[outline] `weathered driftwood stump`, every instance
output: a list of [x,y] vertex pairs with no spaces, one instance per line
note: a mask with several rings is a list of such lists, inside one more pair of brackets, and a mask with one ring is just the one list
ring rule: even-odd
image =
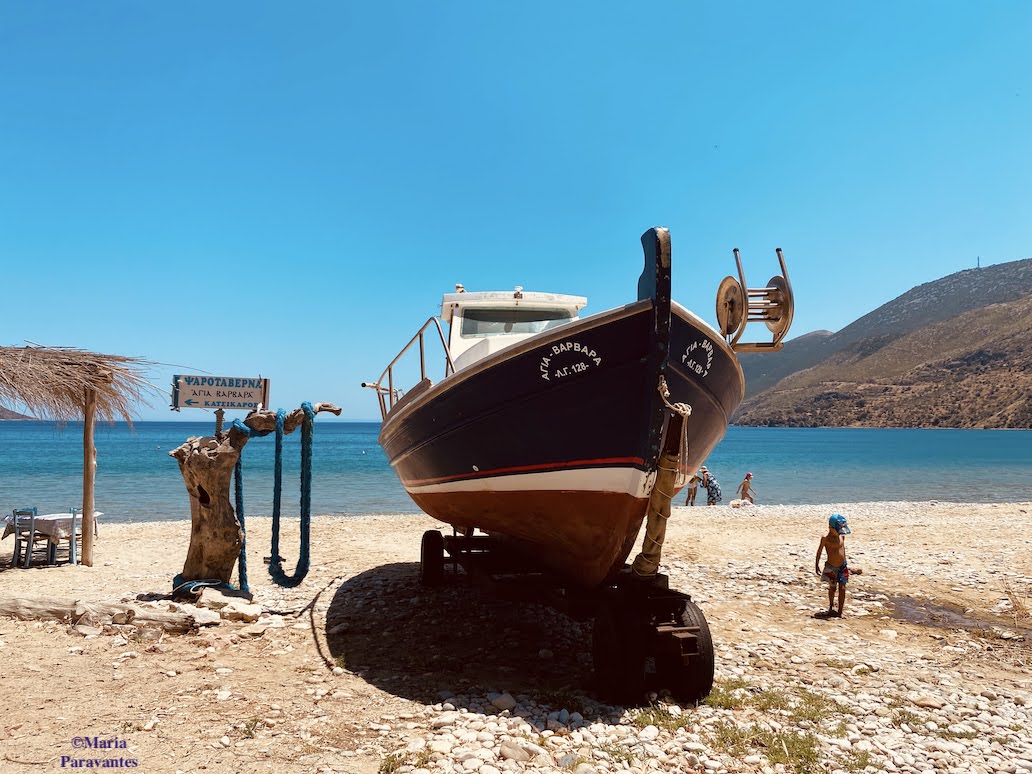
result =
[[[228,583],[241,548],[243,533],[232,503],[230,494],[233,471],[242,450],[250,437],[246,432],[231,426],[221,439],[214,437],[193,437],[168,454],[177,460],[190,498],[192,527],[190,544],[182,575],[184,581],[216,579]],[[276,411],[251,412],[242,422],[253,431],[268,432],[276,430]],[[286,414],[283,432],[291,433],[304,422],[304,412],[300,408]],[[341,409],[330,403],[315,403],[312,408],[316,414],[327,410],[339,416]]]

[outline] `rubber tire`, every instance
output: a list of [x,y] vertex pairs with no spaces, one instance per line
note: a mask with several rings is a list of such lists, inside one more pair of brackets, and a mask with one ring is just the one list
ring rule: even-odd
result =
[[596,685],[601,695],[619,704],[632,705],[642,702],[645,689],[645,637],[641,623],[632,612],[616,602],[602,606],[593,623],[592,640],[592,657]]
[[420,582],[426,586],[440,586],[444,579],[444,536],[439,530],[428,530],[422,535],[420,555]]
[[657,659],[657,669],[662,687],[667,687],[679,702],[694,704],[703,700],[712,690],[714,678],[714,649],[711,634],[703,612],[693,601],[688,600],[684,610],[674,623],[684,626],[695,626],[699,627],[698,638],[698,654],[688,666],[665,659]]

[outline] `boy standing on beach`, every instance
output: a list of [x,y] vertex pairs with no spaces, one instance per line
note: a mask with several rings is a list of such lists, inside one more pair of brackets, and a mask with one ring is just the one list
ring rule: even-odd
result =
[[[845,517],[839,514],[833,514],[829,519],[828,533],[821,538],[815,560],[815,571],[828,586],[828,597],[829,603],[827,612],[819,617],[842,617],[847,584],[849,579],[844,536],[851,533]],[[820,567],[821,553],[826,551],[826,559],[822,573]],[[834,607],[836,587],[838,591],[838,611]]]

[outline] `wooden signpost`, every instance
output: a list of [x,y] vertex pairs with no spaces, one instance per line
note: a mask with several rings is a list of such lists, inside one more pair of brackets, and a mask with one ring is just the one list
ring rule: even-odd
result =
[[235,409],[256,410],[262,407],[268,407],[269,387],[269,379],[213,376],[203,375],[175,375],[173,379],[172,408],[178,410],[184,407],[207,409]]
[[221,438],[223,429],[224,413],[226,409],[241,409],[251,411],[257,411],[268,406],[269,394],[269,379],[249,377],[230,377],[203,375],[174,375],[172,387],[172,410],[178,411],[183,408],[215,409],[216,427],[216,436]]

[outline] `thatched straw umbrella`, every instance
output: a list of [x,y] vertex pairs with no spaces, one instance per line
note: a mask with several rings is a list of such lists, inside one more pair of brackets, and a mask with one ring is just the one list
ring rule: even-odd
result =
[[24,407],[35,416],[60,421],[84,419],[83,524],[82,564],[93,565],[93,529],[86,529],[94,512],[94,484],[96,465],[94,430],[96,417],[112,422],[121,417],[131,424],[134,405],[147,393],[156,394],[157,390],[144,379],[142,370],[154,364],[143,359],[90,352],[73,348],[32,345],[23,347],[0,347],[0,405]]

